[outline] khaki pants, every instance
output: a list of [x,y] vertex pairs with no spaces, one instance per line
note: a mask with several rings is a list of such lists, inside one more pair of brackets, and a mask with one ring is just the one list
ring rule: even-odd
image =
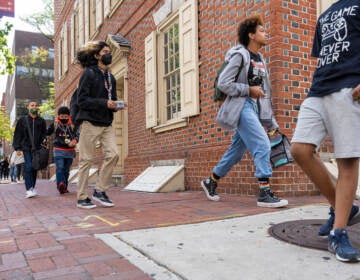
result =
[[96,184],[96,190],[105,191],[108,189],[111,182],[112,174],[114,168],[119,158],[116,144],[114,131],[112,126],[105,127],[93,126],[90,122],[84,121],[80,128],[79,153],[79,170],[78,177],[79,179],[77,189],[78,187],[77,199],[80,200],[86,199],[88,196],[87,192],[89,175],[89,171],[95,157],[96,149],[96,143],[99,141],[102,147],[104,160]]

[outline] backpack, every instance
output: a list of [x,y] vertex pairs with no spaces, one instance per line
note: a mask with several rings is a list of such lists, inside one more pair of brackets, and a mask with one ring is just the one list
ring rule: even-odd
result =
[[[229,62],[228,61],[224,61],[221,66],[217,71],[216,74],[217,74],[214,82],[214,93],[212,97],[212,99],[216,102],[220,102],[225,100],[227,95],[223,92],[217,87],[219,77],[223,70],[225,69]],[[242,60],[239,70],[236,76],[235,77],[235,82],[238,78],[240,73],[240,69],[241,69],[243,64],[243,60]]]
[[77,88],[76,88],[71,98],[70,103],[70,116],[73,123],[73,124],[78,125],[80,124],[79,120],[76,118],[78,118],[78,114],[80,109],[78,104],[77,101],[78,97],[77,92]]

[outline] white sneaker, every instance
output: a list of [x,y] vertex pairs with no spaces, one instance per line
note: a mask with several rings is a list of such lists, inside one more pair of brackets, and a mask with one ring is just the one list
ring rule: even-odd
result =
[[31,190],[27,190],[26,193],[26,198],[30,198],[36,196],[36,193],[35,193],[30,189]]
[[37,193],[34,187],[33,189],[32,187],[31,191],[33,192],[33,196],[37,196]]

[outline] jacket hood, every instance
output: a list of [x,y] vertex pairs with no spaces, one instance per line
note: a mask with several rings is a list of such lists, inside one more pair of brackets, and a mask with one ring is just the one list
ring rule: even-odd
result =
[[233,55],[238,54],[244,55],[242,56],[245,58],[246,58],[250,55],[249,54],[247,50],[243,45],[240,44],[233,47],[229,50],[227,52],[225,56],[225,61],[229,61]]

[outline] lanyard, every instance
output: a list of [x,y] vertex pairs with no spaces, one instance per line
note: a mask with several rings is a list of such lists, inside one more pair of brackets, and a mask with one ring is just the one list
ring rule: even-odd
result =
[[[104,84],[105,88],[107,91],[108,95],[108,99],[111,100],[112,98],[112,86],[110,73],[107,71],[102,73],[105,75],[104,76]],[[106,76],[107,73],[107,78]]]

